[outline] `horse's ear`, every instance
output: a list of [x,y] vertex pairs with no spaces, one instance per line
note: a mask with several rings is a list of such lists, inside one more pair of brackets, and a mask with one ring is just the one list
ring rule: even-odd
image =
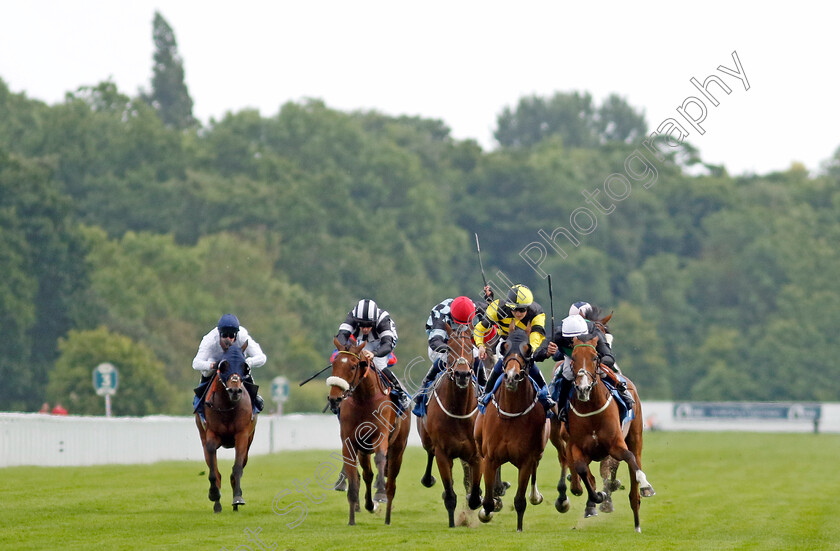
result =
[[601,320],[599,321],[604,325],[605,325],[610,321],[612,317],[614,312],[611,312],[610,314]]
[[247,339],[241,348],[242,352],[244,353],[248,346],[249,341]]
[[356,354],[358,355],[361,350],[363,350],[366,344],[364,341],[362,341],[353,346],[349,348],[350,353]]
[[520,344],[520,350],[519,350],[522,357],[526,358],[530,356],[530,343],[528,342],[523,342],[521,343]]
[[453,332],[452,328],[451,328],[450,324],[449,324],[445,322],[445,329],[447,333],[447,334],[451,335]]
[[529,322],[525,330],[528,335],[530,335],[532,327],[532,322]]
[[507,355],[507,353],[509,346],[507,341],[506,341],[501,344],[500,348],[500,352],[503,357]]
[[516,324],[516,320],[514,319],[513,319],[510,324],[508,330],[508,332],[509,334],[513,332],[516,327],[515,322]]

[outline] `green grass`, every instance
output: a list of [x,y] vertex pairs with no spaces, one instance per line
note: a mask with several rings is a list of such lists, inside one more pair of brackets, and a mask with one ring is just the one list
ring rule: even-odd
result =
[[[3,480],[0,549],[25,550],[125,549],[258,550],[261,545],[249,541],[243,530],[257,531],[265,549],[338,549],[345,550],[440,549],[463,551],[483,549],[748,550],[840,549],[840,523],[837,519],[838,476],[833,468],[840,455],[840,436],[803,434],[693,433],[646,433],[643,460],[645,471],[658,494],[641,502],[642,534],[635,534],[626,489],[614,493],[615,512],[583,520],[584,497],[571,497],[573,510],[562,516],[553,507],[559,470],[553,446],[549,445],[539,470],[539,485],[546,501],[525,511],[524,533],[515,533],[516,515],[512,508],[512,491],[505,497],[505,508],[486,526],[472,516],[470,525],[448,529],[440,482],[430,490],[419,485],[426,454],[418,448],[408,449],[398,484],[391,526],[384,526],[384,513],[357,512],[357,525],[349,528],[346,494],[320,489],[316,475],[332,484],[337,474],[328,470],[338,462],[328,451],[294,452],[251,458],[242,483],[247,504],[234,514],[228,478],[232,461],[222,461],[224,512],[213,515],[204,463],[168,462],[151,465],[65,468],[19,467],[0,469]],[[302,510],[290,507],[298,500],[307,505],[306,516],[295,529],[288,528]],[[306,481],[315,502],[295,491],[295,481]],[[503,468],[504,479],[513,481],[516,469],[508,465]],[[628,481],[626,465],[622,464],[618,478]],[[459,509],[463,508],[463,487],[458,484]]]

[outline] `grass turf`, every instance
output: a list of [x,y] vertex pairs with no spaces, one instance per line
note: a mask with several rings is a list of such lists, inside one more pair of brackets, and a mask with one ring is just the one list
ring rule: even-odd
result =
[[[290,452],[251,458],[243,476],[243,493],[247,504],[233,513],[228,479],[232,462],[222,460],[222,514],[212,514],[205,464],[194,462],[166,462],[150,465],[61,468],[19,467],[0,469],[4,479],[2,494],[4,530],[0,530],[0,550],[151,549],[227,550],[290,549],[441,549],[463,551],[475,549],[530,549],[783,550],[840,549],[840,525],[834,500],[840,485],[831,467],[840,453],[840,435],[786,434],[646,432],[642,466],[658,495],[641,501],[641,534],[635,533],[626,489],[614,493],[615,512],[588,519],[582,517],[585,498],[571,496],[573,510],[562,516],[553,507],[560,470],[554,449],[549,443],[538,473],[538,484],[546,500],[540,505],[526,507],[523,533],[515,533],[516,513],[512,509],[513,488],[505,498],[505,508],[487,525],[479,523],[474,513],[463,515],[466,524],[449,530],[439,483],[429,490],[418,483],[425,464],[425,451],[409,447],[399,478],[391,526],[384,526],[384,507],[378,513],[357,512],[355,527],[349,527],[346,494],[321,488],[334,482],[339,464],[335,451]],[[455,467],[460,512],[465,508],[460,466]],[[502,477],[513,482],[516,469],[506,464]],[[621,464],[619,479],[629,481],[626,465]]]

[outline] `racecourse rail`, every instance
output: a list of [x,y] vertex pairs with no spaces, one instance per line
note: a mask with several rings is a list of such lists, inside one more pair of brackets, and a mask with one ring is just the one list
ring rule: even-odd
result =
[[[125,417],[61,416],[33,413],[0,413],[0,467],[21,466],[82,466],[108,464],[133,464],[172,460],[204,461],[194,417],[151,416],[147,417]],[[645,430],[840,433],[840,403],[665,402],[644,402]],[[285,451],[312,449],[340,450],[339,426],[335,415],[295,414],[282,416],[261,414],[250,454],[264,454]],[[420,446],[416,429],[412,426],[409,446]],[[219,450],[221,459],[233,459],[233,450]]]

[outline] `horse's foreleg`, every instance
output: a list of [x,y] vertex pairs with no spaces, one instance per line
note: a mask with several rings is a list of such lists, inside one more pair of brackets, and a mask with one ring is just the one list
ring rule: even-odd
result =
[[625,449],[620,453],[621,459],[627,462],[631,480],[630,483],[629,500],[634,516],[634,527],[636,532],[641,532],[639,515],[640,501],[640,493],[646,497],[653,495],[655,493],[652,487],[647,480],[645,474],[641,469],[636,456],[631,450]]
[[234,511],[238,511],[238,506],[246,504],[242,497],[241,480],[247,460],[249,445],[251,438],[251,434],[247,433],[239,433],[235,439],[235,458],[230,479],[233,495],[233,501],[232,503]]
[[407,442],[410,426],[405,420],[393,433],[387,452],[387,473],[386,490],[387,500],[385,524],[390,526],[392,508],[396,491],[396,480],[401,468],[404,453]]
[[452,471],[453,461],[442,451],[438,448],[435,453],[438,469],[444,489],[442,496],[443,502],[448,514],[449,526],[451,528],[455,526],[454,521],[454,513],[457,503],[457,497],[453,488],[453,478]]
[[475,510],[481,506],[481,492],[480,488],[481,476],[481,457],[476,450],[475,454],[467,461],[462,460],[465,470],[465,483],[466,481],[467,471],[469,474],[469,487],[467,499],[468,506],[471,510]]
[[434,449],[430,450],[427,450],[427,462],[425,471],[423,476],[421,479],[421,483],[424,487],[429,488],[433,486],[436,482],[435,478],[431,472],[434,459]]
[[378,451],[375,453],[374,460],[376,471],[374,502],[383,503],[387,502],[386,484],[387,462],[387,449],[383,451]]
[[365,484],[365,497],[364,506],[367,511],[372,512],[374,511],[374,504],[372,498],[372,484],[374,475],[372,469],[370,455],[367,453],[359,453],[359,462],[362,472],[362,478]]
[[221,475],[218,468],[218,464],[216,454],[219,444],[216,438],[212,435],[208,435],[204,444],[204,448],[205,460],[208,466],[208,478],[210,483],[210,487],[208,495],[209,500],[214,502],[214,512],[219,513],[222,508],[220,502]]
[[594,478],[589,469],[589,459],[583,456],[582,452],[576,447],[572,447],[571,452],[572,463],[575,471],[578,475],[583,483],[587,491],[587,505],[585,517],[596,515],[595,505],[602,503],[604,499],[604,494],[595,490]]
[[536,468],[536,461],[524,461],[518,472],[518,482],[517,491],[514,498],[514,508],[517,513],[517,532],[521,532],[523,528],[523,523],[524,513],[527,506],[527,502],[525,496],[529,481]]
[[496,469],[499,467],[493,459],[485,455],[482,461],[482,473],[484,478],[485,488],[484,498],[482,502],[483,507],[479,511],[479,520],[486,523],[490,521],[495,511],[495,504],[497,499],[494,495],[494,489],[496,474]]

